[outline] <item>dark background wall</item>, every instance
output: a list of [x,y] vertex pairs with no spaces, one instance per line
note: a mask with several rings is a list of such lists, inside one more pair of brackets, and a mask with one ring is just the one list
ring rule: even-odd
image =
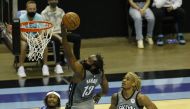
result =
[[[81,19],[81,23],[80,28],[79,28],[74,32],[79,33],[83,36],[83,38],[101,37],[118,36],[125,36],[127,35],[127,31],[126,12],[126,0],[60,0],[59,5],[61,8],[65,10],[65,12],[72,11],[78,13]],[[190,4],[190,0],[183,0],[183,6],[181,6],[185,9],[186,13],[185,28],[185,32],[190,32],[190,27],[189,29],[190,20],[189,22],[190,16],[190,8],[188,4]],[[45,8],[47,4],[47,0],[36,0],[38,7],[38,11],[39,13]],[[21,10],[25,9],[25,4],[27,0],[19,0],[19,10]]]

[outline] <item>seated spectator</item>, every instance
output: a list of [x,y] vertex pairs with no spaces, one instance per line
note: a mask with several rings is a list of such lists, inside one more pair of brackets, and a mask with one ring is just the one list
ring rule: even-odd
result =
[[136,35],[137,44],[138,48],[144,48],[143,38],[142,25],[142,19],[144,18],[146,19],[148,23],[147,26],[147,30],[146,41],[151,45],[153,45],[153,41],[152,38],[153,34],[154,24],[155,19],[153,14],[149,7],[150,3],[150,0],[129,0],[130,7],[129,9],[129,13],[132,18],[134,21],[134,23]]
[[[56,41],[55,42],[55,49],[56,53],[55,51],[56,57],[56,63],[55,70],[54,68],[55,73],[59,74],[64,73],[64,72],[60,64],[61,63],[60,56],[60,46],[62,42],[62,37],[60,35],[61,31],[61,27],[62,19],[65,14],[65,13],[62,9],[57,6],[58,2],[58,0],[47,0],[49,5],[41,12],[41,14],[44,19],[44,20],[48,21],[52,23],[54,27],[53,35],[52,36],[52,40]],[[77,59],[80,59],[80,53],[81,39],[80,35],[71,33],[71,34],[68,35],[70,36],[67,36],[68,41],[74,43],[73,47],[73,51]]]
[[57,92],[53,91],[49,92],[48,92],[45,97],[44,102],[45,106],[41,107],[41,109],[60,109],[61,107],[61,100],[59,99],[61,99],[59,94]]
[[[20,16],[20,22],[34,21],[37,20],[43,20],[42,16],[40,14],[36,13],[36,9],[37,10],[35,1],[29,0],[28,2],[27,0],[26,7],[27,13]],[[26,56],[26,50],[28,43],[27,45],[27,40],[26,36],[22,35],[21,36],[21,52],[19,58],[19,66],[18,71],[17,73],[19,77],[26,77],[26,75],[24,67],[24,63]],[[48,76],[49,74],[49,69],[47,65],[47,52],[48,54],[47,46],[45,50],[44,49],[43,60],[43,64],[44,64],[42,68],[43,77],[44,76]],[[34,26],[31,28],[35,28],[35,25],[31,25]]]
[[162,27],[162,19],[166,16],[173,16],[177,24],[177,35],[176,39],[178,40],[179,44],[180,44],[184,45],[186,42],[184,38],[183,33],[184,22],[185,12],[183,8],[181,8],[182,4],[182,0],[154,0],[153,3],[153,9],[152,9],[154,14],[155,14],[156,19],[156,23],[155,30],[157,37],[157,45],[164,45],[164,41],[163,39],[164,37]]
[[10,34],[12,34],[12,25],[10,24],[6,24],[6,28],[7,26],[6,31]]

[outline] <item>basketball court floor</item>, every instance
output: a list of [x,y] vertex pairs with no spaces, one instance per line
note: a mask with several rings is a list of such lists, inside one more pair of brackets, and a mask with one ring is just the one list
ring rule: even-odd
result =
[[[183,46],[176,44],[167,44],[162,47],[145,45],[145,49],[137,49],[135,44],[122,37],[112,38],[86,39],[82,41],[81,55],[81,59],[93,53],[100,53],[104,56],[105,64],[105,71],[107,78],[109,82],[109,91],[107,95],[100,100],[99,104],[95,105],[96,109],[109,109],[110,102],[112,94],[120,90],[121,81],[126,72],[130,71],[137,72],[142,79],[142,93],[150,97],[159,109],[189,109],[190,107],[190,57],[189,59],[190,53],[190,35],[186,33],[187,44]],[[64,107],[68,99],[67,98],[68,82],[71,77],[72,73],[69,67],[65,66],[64,67],[65,74],[61,75],[55,75],[53,72],[53,66],[51,69],[51,77],[42,77],[41,70],[40,68],[33,70],[35,66],[26,68],[28,78],[22,79],[17,77],[15,68],[13,68],[13,63],[14,57],[8,49],[2,44],[0,44],[0,109],[37,109],[43,105],[43,99],[48,91],[54,90],[58,92],[61,96],[61,105]],[[101,87],[97,87],[95,91],[99,91]]]

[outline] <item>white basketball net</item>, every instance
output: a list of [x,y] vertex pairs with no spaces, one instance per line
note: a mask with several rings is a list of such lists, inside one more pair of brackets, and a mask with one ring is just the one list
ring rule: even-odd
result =
[[[31,61],[38,61],[38,60],[43,58],[43,54],[45,49],[47,46],[47,45],[50,41],[52,36],[53,30],[54,29],[52,26],[51,28],[45,29],[38,32],[21,32],[21,35],[25,36],[27,40],[28,46],[29,44],[29,48],[28,59]],[[40,28],[39,24],[36,24],[39,26],[36,28]],[[32,25],[30,24],[29,24],[27,25]],[[25,26],[27,26],[26,24]]]

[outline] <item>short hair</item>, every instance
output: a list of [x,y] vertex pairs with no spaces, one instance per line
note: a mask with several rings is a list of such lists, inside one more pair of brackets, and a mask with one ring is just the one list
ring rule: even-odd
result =
[[35,4],[37,3],[33,0],[28,0],[26,3],[26,8],[28,4]]
[[135,90],[140,91],[141,89],[141,80],[139,76],[133,72],[127,72],[126,76],[127,74],[130,75],[131,75],[132,79],[132,80],[135,84],[136,85],[132,88]]

